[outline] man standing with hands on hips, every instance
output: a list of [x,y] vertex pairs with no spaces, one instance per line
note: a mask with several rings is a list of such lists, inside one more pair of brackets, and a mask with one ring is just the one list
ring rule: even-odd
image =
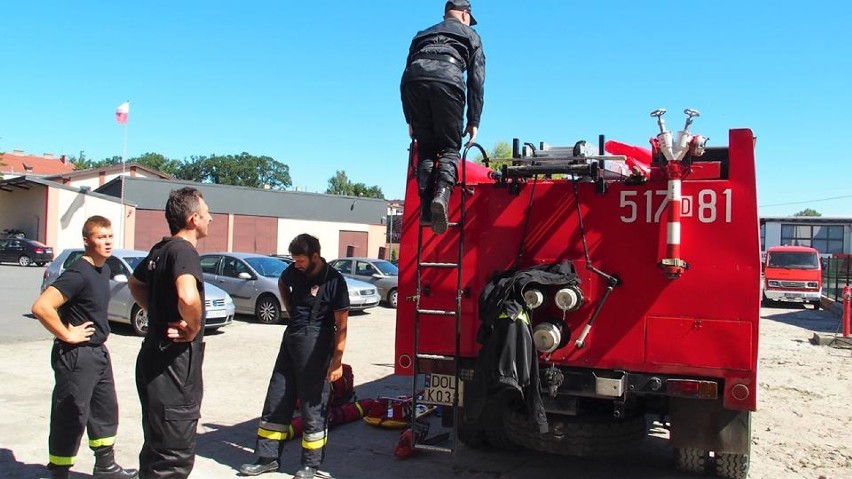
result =
[[118,407],[111,358],[105,343],[110,333],[107,312],[110,295],[110,270],[105,261],[112,255],[113,233],[110,220],[101,216],[92,216],[85,221],[82,230],[84,249],[83,255],[63,272],[56,281],[44,290],[32,307],[33,314],[55,337],[51,357],[56,382],[52,399],[49,442],[49,467],[53,479],[68,479],[84,430],[88,430],[89,446],[95,454],[94,479],[134,479],[139,476],[136,470],[123,468],[116,464],[113,451],[118,425]]
[[318,239],[308,234],[300,234],[289,244],[289,251],[295,261],[281,273],[279,288],[283,304],[291,319],[284,333],[269,385],[257,433],[256,453],[258,457],[255,463],[242,465],[239,470],[242,475],[253,476],[278,470],[284,440],[291,438],[293,434],[291,423],[297,399],[300,403],[303,425],[301,467],[293,476],[297,479],[313,479],[323,459],[327,435],[330,383],[342,377],[342,358],[346,342],[349,304],[348,289],[344,277],[320,256],[320,245]]
[[211,216],[202,195],[197,189],[186,187],[171,192],[165,207],[165,216],[172,236],[164,238],[152,248],[147,257],[137,266],[128,284],[135,301],[148,313],[148,330],[137,359],[136,374],[137,388],[141,403],[144,440],[140,454],[140,474],[143,479],[163,478],[183,479],[188,477],[194,465],[196,449],[196,432],[203,394],[202,367],[204,351],[203,334],[204,293],[203,276],[196,247],[198,240],[207,236]]
[[475,141],[479,127],[484,95],[485,59],[479,35],[470,27],[477,24],[469,0],[450,0],[445,3],[443,21],[416,34],[411,43],[401,83],[401,96],[404,114],[412,139],[417,141],[418,159],[417,171],[418,189],[421,202],[420,225],[430,225],[436,234],[444,233],[448,225],[447,211],[451,192],[458,179],[465,101],[465,85],[467,89],[467,124],[464,128],[464,134],[469,135],[468,146]]

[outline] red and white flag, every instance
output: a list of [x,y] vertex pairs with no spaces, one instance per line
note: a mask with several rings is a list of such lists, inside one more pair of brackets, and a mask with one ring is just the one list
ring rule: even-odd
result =
[[119,124],[126,124],[128,120],[129,112],[129,102],[124,102],[117,107],[116,112],[116,119]]

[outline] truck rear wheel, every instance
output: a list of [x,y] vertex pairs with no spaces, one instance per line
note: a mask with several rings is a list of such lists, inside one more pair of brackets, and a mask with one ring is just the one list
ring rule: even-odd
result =
[[744,479],[747,477],[749,468],[749,454],[737,454],[717,453],[715,458],[716,462],[716,475],[726,479]]
[[674,451],[675,456],[676,468],[680,471],[692,474],[703,474],[706,472],[708,455],[707,451],[701,449],[691,448],[675,448]]
[[525,412],[509,411],[506,417],[506,428],[514,442],[527,448],[550,453],[571,456],[602,456],[623,453],[630,450],[647,435],[647,425],[645,416],[641,414],[630,417],[617,419],[610,416],[572,416],[548,414],[549,432],[541,434],[530,425]]

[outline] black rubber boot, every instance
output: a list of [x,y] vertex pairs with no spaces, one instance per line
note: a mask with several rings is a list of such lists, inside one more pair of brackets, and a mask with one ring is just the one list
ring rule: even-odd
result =
[[452,190],[451,186],[443,182],[441,182],[436,189],[435,195],[431,202],[432,229],[435,234],[442,234],[446,232],[448,225],[448,206],[450,197]]
[[306,466],[302,466],[294,475],[294,479],[312,479],[316,478],[317,468]]
[[124,469],[115,462],[113,446],[106,446],[94,450],[95,458],[95,463],[93,471],[93,479],[134,479],[138,478],[138,470],[134,469]]
[[420,194],[420,217],[419,224],[422,226],[432,226],[431,202],[432,196],[431,191],[427,191]]
[[53,464],[48,464],[48,469],[50,470],[52,479],[70,479],[70,466],[60,466]]
[[278,470],[279,464],[277,460],[273,458],[265,458],[261,457],[253,464],[245,464],[239,467],[240,474],[247,476],[256,476],[268,472],[273,472]]

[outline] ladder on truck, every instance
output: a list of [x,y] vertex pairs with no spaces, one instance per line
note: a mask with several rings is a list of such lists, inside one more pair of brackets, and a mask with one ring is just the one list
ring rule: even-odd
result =
[[[464,254],[464,239],[467,196],[471,194],[467,189],[466,178],[466,159],[468,151],[477,147],[487,165],[488,158],[486,152],[479,144],[474,143],[466,147],[460,161],[461,172],[461,181],[456,183],[461,194],[458,221],[454,222],[449,220],[450,210],[447,206],[448,228],[445,234],[454,234],[457,241],[457,258],[453,261],[441,261],[423,262],[423,231],[431,227],[418,224],[416,283],[415,295],[414,332],[411,428],[411,442],[414,449],[454,453],[458,446],[458,431],[460,418],[459,409],[460,373],[461,307],[463,294],[462,281],[462,266]],[[453,372],[452,390],[452,427],[450,437],[445,434],[427,437],[428,427],[421,436],[424,427],[419,418],[420,406],[447,406],[443,403],[432,402],[423,397],[417,387],[421,361],[450,364]],[[454,304],[445,308],[435,309],[422,309],[421,302],[423,291],[422,276],[423,270],[450,269],[456,271],[456,282]],[[453,317],[455,337],[453,355],[421,353],[419,341],[420,321],[436,316]],[[412,143],[412,159],[414,149]]]

